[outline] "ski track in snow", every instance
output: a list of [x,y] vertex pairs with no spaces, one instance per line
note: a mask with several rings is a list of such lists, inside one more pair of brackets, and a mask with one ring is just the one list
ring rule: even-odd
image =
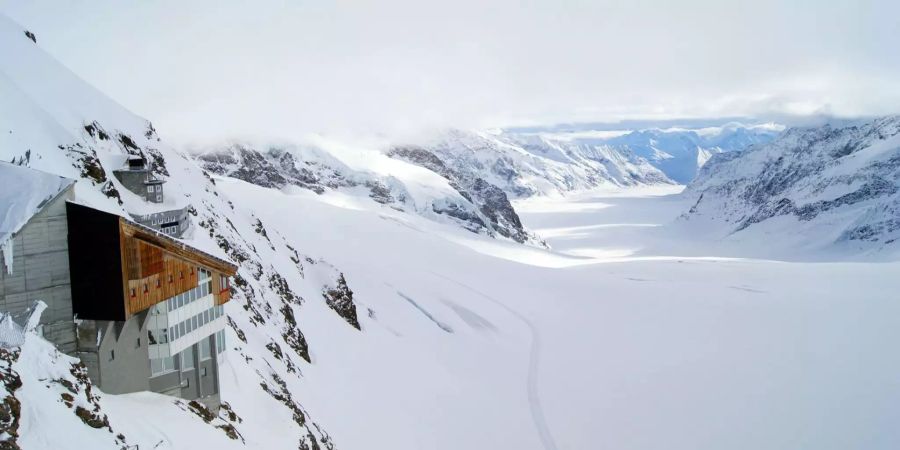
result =
[[530,411],[535,428],[540,438],[544,450],[554,450],[558,449],[546,419],[540,400],[538,385],[538,375],[541,343],[540,332],[533,322],[519,312],[504,303],[472,287],[436,272],[428,271],[434,275],[457,285],[497,305],[517,318],[527,326],[531,335],[531,341],[529,357],[529,365],[527,377],[527,393]]

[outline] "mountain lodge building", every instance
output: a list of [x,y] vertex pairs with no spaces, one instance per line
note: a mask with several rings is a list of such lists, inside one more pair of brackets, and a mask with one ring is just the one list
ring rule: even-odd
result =
[[238,269],[234,264],[190,246],[170,236],[123,217],[73,202],[73,181],[24,167],[0,163],[0,179],[12,181],[10,195],[0,195],[0,232],[0,310],[13,314],[24,312],[38,299],[48,304],[37,329],[63,352],[81,358],[93,382],[106,393],[117,394],[147,390],[199,401],[214,409],[220,404],[218,364],[225,349],[224,332],[226,321],[222,305],[231,299],[229,279]]

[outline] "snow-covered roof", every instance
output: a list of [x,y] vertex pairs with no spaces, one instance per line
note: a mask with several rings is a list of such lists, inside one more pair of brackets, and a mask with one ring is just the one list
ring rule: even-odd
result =
[[17,232],[37,213],[49,202],[74,183],[74,180],[25,167],[0,162],[0,182],[3,186],[0,190],[0,244],[5,243],[13,234]]

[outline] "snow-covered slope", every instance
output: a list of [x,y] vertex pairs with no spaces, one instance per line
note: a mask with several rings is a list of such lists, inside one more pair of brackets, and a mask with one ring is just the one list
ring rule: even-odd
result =
[[703,168],[685,193],[695,199],[695,203],[683,219],[698,226],[705,225],[717,236],[733,235],[746,240],[755,240],[776,248],[780,244],[808,250],[838,246],[850,251],[870,251],[898,245],[896,241],[900,236],[900,117],[894,116],[869,121],[809,128],[792,128],[770,144],[749,147],[746,151],[715,155]]
[[[149,160],[157,176],[166,180],[166,197],[185,199],[193,206],[191,212],[193,224],[184,241],[240,264],[235,298],[225,307],[229,317],[229,356],[224,372],[241,375],[224,379],[222,394],[245,417],[242,434],[247,443],[256,446],[332,448],[327,432],[319,428],[293,394],[316,345],[308,343],[295,318],[302,309],[307,316],[314,310],[339,319],[332,334],[355,333],[356,310],[346,281],[339,271],[318,257],[307,257],[295,250],[274,230],[268,231],[249,209],[237,207],[218,191],[215,181],[194,162],[162,141],[148,121],[136,116],[78,78],[44,52],[25,35],[25,30],[0,14],[0,159],[76,180],[75,195],[77,201],[120,214],[144,212],[154,207],[125,189],[110,172],[122,166],[128,155],[141,154]],[[202,437],[214,429],[204,422],[194,420],[191,412],[153,406],[162,403],[172,405],[171,399],[155,396],[150,402],[139,396],[120,398],[121,410],[144,411],[130,417],[155,423],[175,422]],[[148,428],[144,435],[128,437],[128,443],[148,447],[178,447],[161,428]],[[93,428],[53,438],[51,430],[42,427],[45,448],[59,448],[62,442],[95,442]],[[23,389],[38,389],[42,379],[54,379],[55,372],[33,373],[34,378],[22,379]],[[39,402],[22,406],[22,421],[33,421],[47,405]],[[279,434],[268,433],[267,429],[277,423]],[[114,434],[108,441],[114,446]]]

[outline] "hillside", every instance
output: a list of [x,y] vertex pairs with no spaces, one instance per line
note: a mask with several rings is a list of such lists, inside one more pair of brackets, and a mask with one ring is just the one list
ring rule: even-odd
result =
[[[147,212],[152,206],[127,190],[112,175],[112,170],[121,167],[128,155],[142,155],[151,163],[155,175],[166,180],[167,196],[187,199],[192,206],[192,227],[183,239],[188,243],[240,263],[235,298],[226,306],[230,328],[227,338],[230,355],[228,371],[236,375],[225,390],[233,393],[226,399],[244,418],[242,440],[260,445],[333,447],[328,435],[292,395],[301,382],[300,373],[316,348],[302,331],[296,317],[302,309],[307,317],[312,309],[339,319],[331,325],[350,334],[359,332],[343,321],[355,315],[355,306],[340,271],[318,257],[306,256],[293,249],[275,230],[267,230],[250,209],[237,206],[219,191],[214,180],[190,159],[166,144],[148,121],[133,114],[75,76],[40,49],[17,24],[0,15],[0,117],[0,159],[76,180],[75,195],[78,202],[122,215]],[[145,417],[160,422],[184,420],[184,427],[202,435],[210,427],[184,408],[148,408]],[[160,431],[147,430],[143,434],[126,436],[128,444],[150,447],[162,441],[170,448],[177,446]],[[27,448],[45,446],[57,449],[73,435],[20,436]],[[22,403],[23,422],[37,420],[29,415],[51,405]],[[124,409],[141,410],[145,402],[138,396],[120,399]],[[349,296],[339,309],[329,293],[343,291]],[[26,388],[51,375],[36,373],[33,379],[23,379]],[[276,436],[265,432],[267,424],[278,423],[282,432]],[[223,446],[231,440],[225,433],[215,433]],[[154,394],[154,401],[173,404]],[[236,389],[238,379],[245,389]]]

